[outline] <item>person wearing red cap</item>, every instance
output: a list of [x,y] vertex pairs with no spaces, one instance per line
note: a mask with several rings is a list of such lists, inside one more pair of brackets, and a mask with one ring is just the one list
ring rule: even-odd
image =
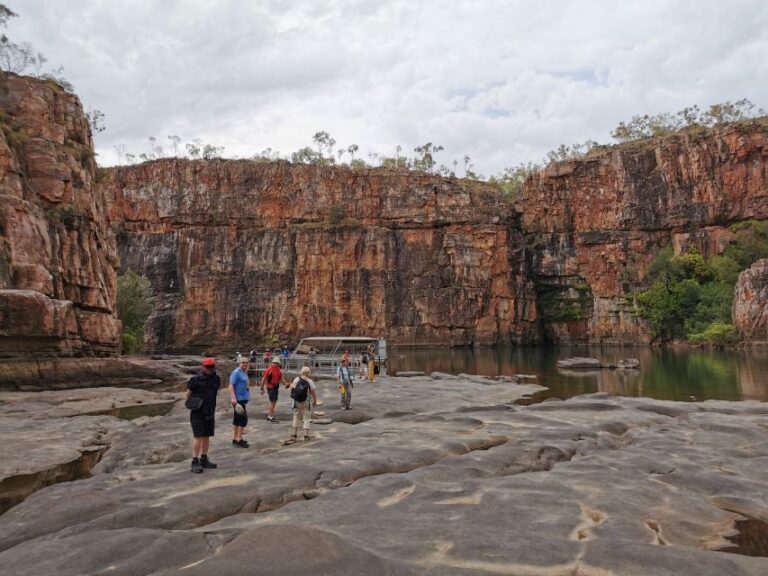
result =
[[207,357],[202,362],[202,370],[188,381],[186,397],[198,397],[202,399],[202,404],[198,409],[190,411],[190,421],[194,437],[192,450],[193,456],[191,467],[191,472],[202,473],[205,468],[217,468],[217,464],[210,462],[207,455],[209,447],[210,437],[214,436],[216,400],[217,394],[221,384],[220,378],[216,373],[216,362],[214,358]]

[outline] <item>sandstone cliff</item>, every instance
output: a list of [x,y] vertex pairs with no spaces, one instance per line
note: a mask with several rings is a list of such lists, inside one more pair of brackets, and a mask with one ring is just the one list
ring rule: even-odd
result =
[[399,343],[603,342],[610,343],[647,343],[651,336],[630,295],[643,285],[650,263],[661,247],[672,242],[678,254],[693,243],[705,256],[721,252],[732,239],[728,224],[749,219],[768,219],[768,128],[760,121],[613,147],[583,160],[555,164],[527,182],[522,199],[514,207],[491,185],[414,173],[374,169],[361,171],[276,162],[163,160],[111,170],[101,185],[118,237],[123,269],[130,267],[151,277],[157,298],[147,331],[150,350],[249,347],[271,334],[290,336],[336,333],[383,335]]
[[105,203],[95,188],[95,166],[90,130],[78,98],[65,92],[57,84],[0,72],[0,255],[0,357],[30,356],[112,355],[118,352],[120,326],[115,314],[117,256],[114,237],[107,223]]
[[112,170],[101,184],[118,236],[122,267],[137,270],[151,278],[157,301],[147,327],[149,349],[246,348],[261,342],[266,335],[361,334],[386,336],[400,343],[465,343],[528,342],[535,340],[535,294],[529,277],[518,215],[492,185],[420,174],[376,169],[363,171],[275,162],[163,160]]
[[650,263],[661,247],[672,241],[677,254],[693,243],[705,256],[721,252],[732,237],[727,225],[749,219],[768,220],[768,124],[758,121],[715,130],[684,134],[614,147],[586,159],[554,164],[527,182],[520,206],[532,260],[545,339],[558,341],[621,342],[648,342],[650,337],[643,321],[635,314],[631,294],[644,280]]
[[734,290],[734,298],[732,312],[733,322],[747,344],[768,344],[768,260],[764,259],[756,262],[749,268],[740,274]]

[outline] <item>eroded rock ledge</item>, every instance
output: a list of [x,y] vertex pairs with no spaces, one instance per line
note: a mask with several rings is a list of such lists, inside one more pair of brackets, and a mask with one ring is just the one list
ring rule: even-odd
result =
[[[260,419],[261,397],[250,403],[249,451],[230,447],[228,414],[221,410],[211,456],[221,467],[198,476],[188,473],[188,416],[182,406],[114,439],[90,478],[43,488],[0,517],[0,563],[14,574],[70,574],[110,572],[116,574],[237,574],[245,566],[258,566],[263,573],[311,574],[375,574],[618,574],[763,575],[768,567],[767,551],[756,544],[767,519],[768,405],[758,402],[673,403],[639,398],[615,398],[598,394],[520,407],[514,401],[541,388],[508,382],[424,377],[382,379],[355,387],[352,413],[366,415],[355,424],[339,422],[313,428],[316,440],[285,448],[280,441],[288,435],[286,398],[278,409],[284,423],[274,426]],[[319,382],[324,411],[332,420],[349,413],[335,409],[337,391],[331,383]],[[290,551],[265,549],[265,538],[295,539],[299,533],[308,544]],[[738,530],[759,555],[748,556]]]

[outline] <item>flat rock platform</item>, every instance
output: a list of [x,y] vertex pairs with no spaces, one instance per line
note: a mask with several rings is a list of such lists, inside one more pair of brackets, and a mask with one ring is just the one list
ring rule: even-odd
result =
[[768,403],[715,401],[683,403],[593,395],[521,405],[544,388],[535,384],[442,374],[434,376],[384,377],[354,386],[351,410],[341,410],[334,381],[317,381],[325,425],[312,425],[312,440],[284,447],[290,432],[290,397],[283,388],[280,394],[277,425],[264,420],[266,398],[253,388],[246,450],[231,445],[231,408],[224,393],[220,394],[216,433],[209,455],[219,468],[195,475],[189,471],[191,434],[180,388],[164,391],[105,388],[0,393],[0,428],[4,436],[0,478],[5,507],[0,519],[0,565],[3,573],[16,575],[312,575],[464,575],[581,576],[629,575],[764,576],[768,573]]

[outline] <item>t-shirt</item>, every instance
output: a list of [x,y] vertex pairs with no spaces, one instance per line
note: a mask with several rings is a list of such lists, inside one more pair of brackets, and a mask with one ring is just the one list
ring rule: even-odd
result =
[[232,371],[229,380],[229,384],[233,386],[235,391],[236,400],[241,401],[246,401],[250,400],[250,392],[248,388],[249,379],[248,378],[247,373],[238,367]]
[[210,420],[215,416],[216,398],[221,382],[220,377],[215,373],[208,375],[201,371],[188,380],[187,388],[191,391],[193,396],[200,396],[203,400],[202,411],[206,418]]
[[265,372],[265,379],[267,388],[273,388],[279,386],[282,379],[282,371],[280,367],[275,364],[271,364],[269,368]]
[[344,384],[349,384],[352,378],[351,373],[348,367],[340,366],[337,370],[337,378],[340,378]]

